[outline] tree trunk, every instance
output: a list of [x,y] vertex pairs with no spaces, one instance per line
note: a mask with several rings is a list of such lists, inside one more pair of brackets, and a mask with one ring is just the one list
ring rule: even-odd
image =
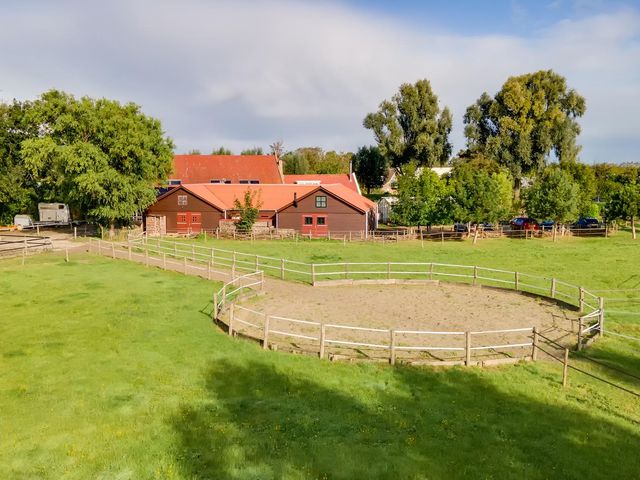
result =
[[520,200],[521,183],[521,179],[515,177],[514,182],[513,197],[516,202]]
[[110,224],[109,231],[109,238],[112,239],[115,237],[115,225],[112,221]]
[[632,237],[635,241],[636,237],[637,239],[636,235],[635,220],[635,216],[632,216],[631,219]]
[[473,242],[474,246],[477,242],[478,235],[478,231],[479,229],[477,224],[475,230],[474,235]]
[[557,238],[557,225],[554,221],[553,230],[553,241],[556,242]]

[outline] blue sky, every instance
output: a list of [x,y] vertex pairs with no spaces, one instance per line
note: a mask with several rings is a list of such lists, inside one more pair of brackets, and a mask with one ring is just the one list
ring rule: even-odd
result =
[[640,121],[636,118],[640,105],[640,1],[561,0],[535,1],[422,1],[344,0],[340,1],[250,0],[136,0],[88,1],[0,0],[2,59],[0,66],[0,100],[33,98],[47,89],[58,88],[79,96],[107,97],[140,104],[145,112],[160,119],[181,153],[195,147],[206,153],[221,144],[236,151],[253,146],[265,147],[281,138],[287,150],[310,145],[343,151],[374,142],[371,133],[362,127],[362,119],[384,99],[392,96],[400,84],[428,77],[442,105],[449,105],[454,115],[454,152],[464,147],[462,116],[466,108],[485,91],[494,94],[509,76],[549,68],[565,76],[569,85],[587,98],[587,113],[581,120],[582,161],[640,161]]

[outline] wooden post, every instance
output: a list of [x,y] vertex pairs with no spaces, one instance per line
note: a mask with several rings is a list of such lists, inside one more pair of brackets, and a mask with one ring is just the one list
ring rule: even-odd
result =
[[390,357],[389,361],[391,365],[395,364],[396,357],[395,344],[396,339],[395,338],[395,332],[392,328],[390,331]]
[[441,230],[441,243],[444,243],[444,232],[445,231]]
[[262,345],[263,349],[267,349],[268,347],[268,343],[269,323],[269,316],[266,312],[264,315],[264,325],[263,340]]
[[175,241],[173,245],[174,247],[174,257],[177,257],[177,244]]
[[346,261],[344,264],[344,279],[347,279],[348,277],[348,264]]
[[38,225],[36,225],[37,233],[38,237],[40,234],[40,226]]
[[604,312],[604,298],[600,296],[599,301],[599,311],[600,309],[599,320],[600,325],[599,332],[599,337],[602,337],[604,334],[604,323],[605,319]]
[[432,280],[433,280],[433,275],[434,265],[432,261],[429,265],[429,279]]
[[[22,252],[22,266],[24,266],[25,265],[26,253],[27,252],[26,249],[23,249]],[[67,262],[69,261],[67,260],[66,260]]]
[[315,283],[315,264],[311,264],[311,275],[312,285],[316,284]]
[[320,326],[320,338],[319,343],[320,341],[319,350],[319,358],[323,360],[325,353],[325,326],[323,322]]
[[[233,336],[233,332],[234,314],[234,305],[232,302],[229,307],[229,317],[228,330],[228,334],[229,336]],[[224,305],[224,296],[222,301]]]
[[232,281],[235,277],[236,263],[236,251],[233,251],[232,258]]
[[77,227],[75,226],[74,225],[73,230],[74,239],[77,239]]
[[477,273],[478,267],[476,266],[474,266],[473,273],[473,285],[475,286],[477,283],[477,279],[478,275]]
[[216,239],[219,240],[219,235],[220,231],[218,226],[216,229]]
[[391,277],[391,262],[387,262],[387,279],[390,279]]
[[352,233],[353,232],[349,231],[349,242],[353,241],[352,240]]
[[264,275],[264,271],[261,271],[260,274],[261,283],[260,284],[260,290],[263,291],[265,290],[265,284]]
[[128,260],[131,261],[132,259],[132,246],[130,241],[129,240],[128,247]]
[[554,278],[551,279],[551,284],[550,295],[552,299],[555,299],[556,295],[556,279]]
[[213,297],[213,304],[212,315],[212,319],[215,320],[217,319],[217,314],[218,314],[217,310],[218,300],[218,295],[217,291],[214,290]]
[[211,263],[209,260],[207,263],[207,279],[210,280],[211,280]]
[[466,333],[465,331],[465,364],[466,366],[470,366],[471,360],[471,334],[468,330]]
[[162,255],[162,266],[163,270],[166,270],[167,268],[166,257],[166,253],[163,252]]
[[582,350],[582,340],[583,322],[583,318],[579,316],[578,323],[577,344],[577,349],[578,351]]
[[207,234],[206,230],[203,230],[204,238],[205,243],[207,240]]
[[566,387],[567,382],[568,378],[568,369],[569,349],[565,348],[564,354],[563,369],[563,373],[562,384],[563,388]]
[[183,262],[184,272],[183,272],[186,276],[187,272],[187,258],[185,255],[183,258]]
[[517,272],[514,272],[514,288],[517,292],[519,289],[519,272],[515,271]]
[[257,271],[259,270],[259,258],[257,254],[255,256],[255,266],[254,270]]
[[584,289],[583,287],[579,287],[579,313],[583,313],[584,309]]
[[69,260],[69,249],[67,248],[65,248],[65,260],[68,264]]
[[115,253],[115,244],[113,243],[111,243],[112,257],[114,259],[116,258]]
[[212,266],[215,266],[215,250],[212,246],[210,253],[211,253],[211,262]]
[[192,245],[192,260],[195,264],[196,257],[195,259],[195,245]]
[[537,327],[534,326],[533,329],[532,350],[532,361],[536,361],[537,359],[538,349],[538,345],[539,339],[538,334]]
[[283,258],[281,258],[280,273],[280,277],[283,281],[285,278],[285,259]]
[[102,240],[100,239],[98,239],[98,254],[101,255],[102,247]]

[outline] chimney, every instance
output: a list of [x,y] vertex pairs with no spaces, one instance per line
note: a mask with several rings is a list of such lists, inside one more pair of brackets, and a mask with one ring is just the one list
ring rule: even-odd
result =
[[294,192],[293,204],[294,208],[297,208],[298,204],[297,203],[297,192]]
[[283,163],[280,158],[277,151],[275,151],[274,154],[276,164],[278,168],[282,183],[284,183]]

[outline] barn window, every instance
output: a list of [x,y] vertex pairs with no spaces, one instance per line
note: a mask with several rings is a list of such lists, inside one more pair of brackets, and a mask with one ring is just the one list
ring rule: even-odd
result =
[[313,223],[313,217],[309,216],[305,216],[304,219],[304,224],[307,225],[312,225]]
[[181,206],[186,206],[187,204],[187,195],[178,195],[178,205]]
[[327,206],[327,197],[323,195],[321,195],[315,197],[315,202],[316,208],[326,208]]
[[260,182],[259,180],[253,179],[243,179],[239,180],[240,185],[241,184],[259,184]]
[[222,182],[221,181],[220,179],[212,179],[211,178],[210,183],[214,184],[218,184]]
[[316,222],[317,225],[326,225],[326,217],[317,217]]

